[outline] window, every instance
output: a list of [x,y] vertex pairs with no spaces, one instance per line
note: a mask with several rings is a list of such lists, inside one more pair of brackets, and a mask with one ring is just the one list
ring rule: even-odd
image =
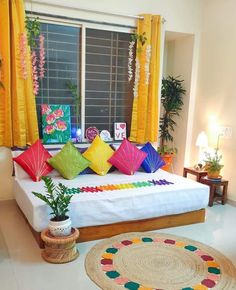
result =
[[96,126],[100,130],[105,129],[112,132],[114,122],[121,122],[126,121],[129,123],[131,109],[131,105],[128,88],[129,87],[127,79],[128,53],[129,34],[91,29],[86,29],[86,79],[85,102],[85,128],[92,126]]
[[40,83],[40,88],[38,96],[36,98],[39,126],[41,129],[41,125],[40,104],[66,104],[71,106],[71,125],[76,127],[80,126],[80,118],[78,121],[77,115],[78,105],[69,87],[70,84],[77,86],[78,95],[81,95],[80,88],[80,47],[81,29],[77,27],[65,26],[63,25],[49,24],[41,23],[41,31],[45,37],[45,50],[46,54],[45,56],[46,60],[45,67],[46,71],[45,76]]
[[[44,103],[49,104],[69,104],[71,107],[71,119],[72,127],[77,128],[83,125],[85,129],[89,127],[94,126],[101,130],[109,130],[113,135],[113,126],[114,122],[127,122],[128,128],[130,127],[131,112],[132,104],[132,92],[128,80],[127,72],[128,60],[128,49],[130,37],[130,33],[117,32],[87,28],[85,30],[85,38],[81,36],[82,27],[65,25],[42,23],[41,30],[45,37],[46,63],[46,72],[45,77],[40,83],[40,89],[39,94],[36,99],[39,123],[39,128],[41,128],[40,105]],[[73,95],[70,85],[77,86],[77,96],[84,95],[84,117],[81,119],[80,103]],[[82,56],[85,58],[85,71],[81,71]],[[84,79],[85,85],[84,92],[81,91],[81,79]],[[81,49],[82,45],[82,41],[84,41],[85,48],[84,53]]]

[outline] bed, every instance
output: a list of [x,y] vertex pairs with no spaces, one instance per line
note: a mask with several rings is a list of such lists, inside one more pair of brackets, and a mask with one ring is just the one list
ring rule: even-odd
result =
[[[202,184],[159,169],[156,173],[149,174],[142,172],[137,172],[132,176],[125,175],[117,171],[109,173],[105,176],[100,176],[95,174],[81,175],[72,180],[66,180],[52,172],[53,179],[56,183],[61,182],[70,188],[76,188],[91,187],[110,185],[120,185],[118,190],[104,190],[100,192],[82,192],[74,194],[71,201],[69,215],[71,218],[73,227],[79,228],[80,232],[79,242],[109,237],[113,235],[125,232],[151,230],[200,222],[204,222],[205,218],[205,208],[207,207],[209,199],[209,187]],[[15,164],[14,193],[15,198],[18,205],[29,225],[40,246],[43,246],[40,236],[40,232],[47,227],[50,217],[50,208],[42,201],[33,195],[32,191],[44,193],[44,184],[42,181],[38,182],[33,182],[23,171],[17,164]],[[132,188],[123,188],[130,183],[140,185]],[[144,186],[149,182],[151,186]],[[165,182],[158,182],[165,180]]]

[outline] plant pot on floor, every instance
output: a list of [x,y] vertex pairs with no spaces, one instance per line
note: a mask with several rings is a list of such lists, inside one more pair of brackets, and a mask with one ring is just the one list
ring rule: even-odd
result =
[[171,168],[173,161],[174,154],[163,154],[165,155],[161,155],[161,157],[164,161],[165,163],[165,165],[160,168],[166,171],[170,171],[171,169]]
[[51,219],[49,223],[49,227],[50,233],[54,236],[67,236],[71,234],[71,230],[72,226],[71,220],[68,216],[67,219],[60,221],[55,221]]

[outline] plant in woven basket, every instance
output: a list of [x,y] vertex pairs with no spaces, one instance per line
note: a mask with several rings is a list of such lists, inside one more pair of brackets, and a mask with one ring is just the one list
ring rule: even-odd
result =
[[69,206],[72,196],[72,195],[67,194],[67,187],[61,183],[55,185],[50,177],[43,176],[42,179],[45,184],[46,194],[36,192],[32,192],[34,195],[43,201],[51,208],[52,212],[50,214],[54,216],[50,220],[49,227],[50,231],[54,236],[58,236],[69,235],[71,232],[71,221],[67,214],[69,210]]

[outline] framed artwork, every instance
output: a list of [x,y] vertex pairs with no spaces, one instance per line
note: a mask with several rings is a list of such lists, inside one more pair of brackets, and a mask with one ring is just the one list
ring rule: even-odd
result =
[[71,140],[71,125],[70,110],[70,106],[68,105],[52,105],[42,104],[41,107],[42,122],[43,142],[48,144],[49,143],[66,143],[70,138]]
[[126,138],[127,138],[126,127],[126,123],[124,122],[117,122],[115,123],[114,124],[114,140],[122,140]]

